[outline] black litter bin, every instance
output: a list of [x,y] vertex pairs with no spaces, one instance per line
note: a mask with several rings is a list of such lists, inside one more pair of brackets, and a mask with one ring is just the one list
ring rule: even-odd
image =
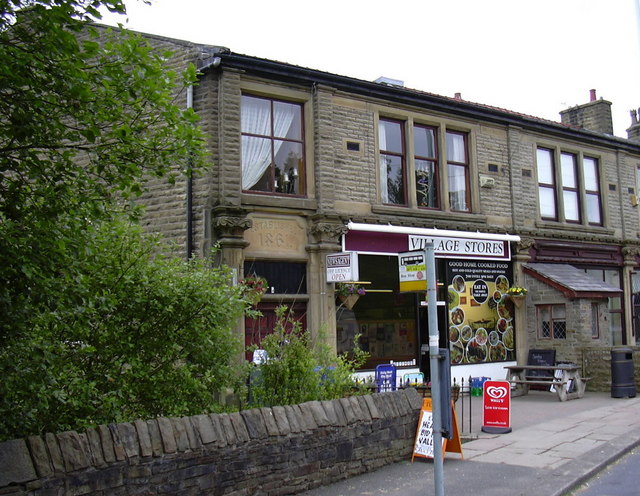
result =
[[636,387],[635,383],[633,358],[631,349],[623,348],[611,349],[611,377],[612,381],[611,390],[611,394],[612,398],[631,397],[636,397]]

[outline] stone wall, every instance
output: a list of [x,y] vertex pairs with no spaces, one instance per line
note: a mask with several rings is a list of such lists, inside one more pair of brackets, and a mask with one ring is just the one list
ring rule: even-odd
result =
[[332,401],[315,401],[298,405],[257,409],[227,414],[200,415],[180,418],[165,418],[99,426],[80,433],[74,431],[0,442],[0,495],[110,495],[139,494],[152,495],[169,494],[192,495],[278,495],[293,494],[378,468],[384,465],[410,458],[422,399],[413,388],[396,392],[350,397]]
[[[611,352],[612,348],[590,347],[582,349],[582,365],[584,376],[591,378],[587,385],[587,391],[610,391],[612,383],[611,362]],[[627,349],[632,350],[632,356],[635,382],[637,391],[640,391],[640,348],[635,346],[617,347],[612,349]]]

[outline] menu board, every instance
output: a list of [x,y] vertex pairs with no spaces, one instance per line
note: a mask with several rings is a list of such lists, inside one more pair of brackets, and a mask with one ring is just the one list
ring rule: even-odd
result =
[[506,262],[463,260],[447,260],[449,345],[452,365],[515,360],[514,305],[506,295],[511,283],[511,264]]

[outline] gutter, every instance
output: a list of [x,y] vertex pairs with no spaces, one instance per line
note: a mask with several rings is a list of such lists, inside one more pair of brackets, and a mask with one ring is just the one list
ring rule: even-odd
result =
[[505,110],[471,102],[462,101],[430,93],[356,79],[284,63],[234,53],[227,51],[220,51],[214,55],[227,67],[239,69],[251,74],[294,84],[310,86],[317,85],[326,85],[344,91],[360,95],[457,115],[461,117],[487,121],[506,126],[510,125],[593,144],[621,149],[640,155],[640,145],[622,138],[568,126],[532,116],[527,116]]

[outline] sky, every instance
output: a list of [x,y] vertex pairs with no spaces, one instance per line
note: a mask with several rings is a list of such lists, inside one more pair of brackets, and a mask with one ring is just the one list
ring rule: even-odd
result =
[[631,124],[630,110],[640,108],[640,0],[374,0],[233,0],[152,0],[150,7],[139,0],[126,0],[127,16],[105,15],[101,22],[114,25],[121,23],[129,29],[205,44],[224,46],[236,53],[263,58],[369,81],[384,77],[404,81],[404,87],[451,97],[460,92],[463,99],[559,122],[561,110],[589,102],[591,89],[595,89],[597,97],[612,102],[614,135],[626,138],[626,130]]

